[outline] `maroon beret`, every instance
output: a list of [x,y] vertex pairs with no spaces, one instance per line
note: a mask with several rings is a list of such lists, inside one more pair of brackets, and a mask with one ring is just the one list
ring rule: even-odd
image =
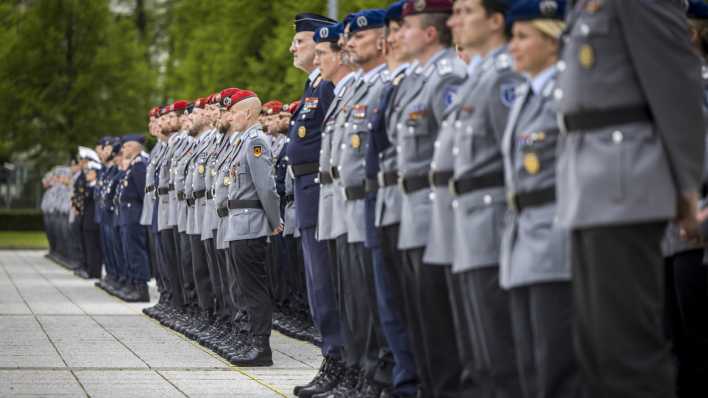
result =
[[404,5],[402,14],[404,17],[410,15],[429,13],[452,13],[453,4],[453,0],[406,0]]

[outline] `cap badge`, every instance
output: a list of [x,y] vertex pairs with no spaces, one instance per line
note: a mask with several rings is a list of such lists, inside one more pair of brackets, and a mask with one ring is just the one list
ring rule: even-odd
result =
[[557,1],[553,0],[544,0],[540,2],[539,7],[541,14],[546,17],[555,15],[558,9],[558,6]]
[[359,16],[357,19],[357,26],[361,28],[365,27],[368,25],[368,21],[366,17],[364,16]]
[[422,12],[426,7],[426,0],[416,0],[414,4],[414,7],[415,11],[420,12]]
[[320,36],[323,38],[328,38],[329,34],[329,29],[326,27],[322,27],[320,31]]

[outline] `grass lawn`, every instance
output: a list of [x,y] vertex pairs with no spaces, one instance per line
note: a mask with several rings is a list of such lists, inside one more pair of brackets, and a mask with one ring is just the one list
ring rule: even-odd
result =
[[5,249],[48,249],[48,242],[45,233],[42,231],[0,231],[0,250]]

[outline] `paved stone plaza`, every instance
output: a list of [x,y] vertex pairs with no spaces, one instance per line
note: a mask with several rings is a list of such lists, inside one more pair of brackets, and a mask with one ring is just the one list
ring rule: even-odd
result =
[[[0,397],[80,397],[84,396],[97,397],[278,397],[291,396],[293,387],[312,378],[322,360],[316,346],[289,338],[274,331],[271,339],[275,366],[268,368],[235,368],[216,355],[142,314],[143,304],[126,304],[93,286],[93,281],[82,280],[63,268],[44,258],[44,251],[0,251]],[[151,293],[154,299],[156,295],[153,286]]]

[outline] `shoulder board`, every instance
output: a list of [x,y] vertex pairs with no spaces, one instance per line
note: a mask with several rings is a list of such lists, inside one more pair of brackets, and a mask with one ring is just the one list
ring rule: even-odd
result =
[[393,80],[393,85],[396,86],[400,85],[400,84],[405,77],[405,73],[399,73]]
[[436,64],[436,68],[439,74],[442,76],[449,74],[453,72],[454,66],[450,59],[448,58],[444,58],[439,60]]
[[509,69],[512,67],[512,61],[510,56],[506,53],[502,53],[496,57],[495,64],[496,69],[499,71]]
[[259,136],[259,132],[254,130],[249,133],[248,138],[252,138],[250,139],[257,138]]

